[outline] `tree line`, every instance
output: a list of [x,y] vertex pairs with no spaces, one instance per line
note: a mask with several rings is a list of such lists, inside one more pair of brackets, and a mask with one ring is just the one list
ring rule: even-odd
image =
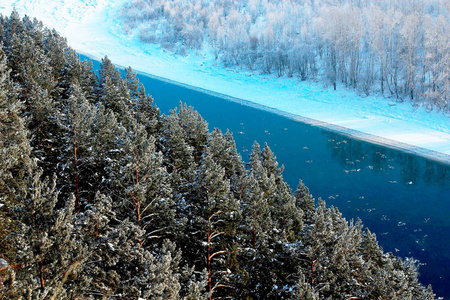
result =
[[226,67],[234,67],[266,74],[299,78],[298,80],[317,80],[336,89],[338,85],[357,90],[362,95],[377,94],[403,101],[409,101],[412,105],[441,110],[448,113],[450,109],[450,3],[445,0],[395,1],[379,0],[362,1],[358,0],[250,0],[240,1],[228,0],[214,1],[192,0],[167,0],[163,1],[131,0],[119,11],[123,30],[131,34],[136,34],[142,42],[154,43],[180,54],[200,52],[210,54],[212,60],[220,61]]
[[106,56],[97,72],[93,71],[91,62],[82,61],[59,34],[26,16],[21,18],[15,10],[9,17],[0,17],[0,299],[345,299],[435,299],[431,287],[425,287],[418,282],[417,262],[413,259],[401,259],[383,251],[373,234],[359,222],[346,221],[336,207],[329,207],[321,200],[315,201],[302,181],[293,193],[284,180],[275,156],[267,145],[254,144],[249,163],[245,165],[238,153],[231,133],[209,128],[207,122],[193,108],[182,104],[168,115],[162,115],[130,67],[121,74]]

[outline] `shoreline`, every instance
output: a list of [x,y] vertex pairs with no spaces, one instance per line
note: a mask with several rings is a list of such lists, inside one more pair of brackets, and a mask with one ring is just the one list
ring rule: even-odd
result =
[[207,53],[198,53],[194,55],[180,56],[169,53],[158,45],[142,44],[136,36],[126,34],[122,32],[120,20],[116,19],[117,13],[124,1],[99,0],[95,2],[85,0],[75,3],[56,0],[50,4],[42,0],[31,3],[23,0],[6,0],[5,7],[0,13],[10,12],[14,6],[20,13],[39,18],[48,26],[54,27],[60,34],[66,37],[71,48],[83,50],[77,52],[93,59],[106,56],[118,66],[130,66],[138,73],[159,80],[220,97],[226,100],[268,111],[301,122],[356,139],[417,155],[450,166],[450,116],[436,111],[427,111],[424,107],[398,102],[392,103],[393,99],[374,95],[365,96],[344,87],[334,91],[318,82],[300,82],[294,78],[273,78],[275,76],[228,69],[215,63]]
[[[349,138],[374,144],[425,158],[429,160],[450,166],[450,155],[440,152],[402,142],[397,141],[361,131],[330,123],[299,115],[261,104],[228,95],[203,88],[166,78],[143,71],[133,69],[137,74],[145,76],[167,83],[172,84],[220,98],[229,101],[279,115],[289,119],[343,135]],[[83,51],[75,50],[77,54],[81,54],[93,60],[100,61],[102,60]],[[127,67],[113,63],[118,68],[123,70]]]

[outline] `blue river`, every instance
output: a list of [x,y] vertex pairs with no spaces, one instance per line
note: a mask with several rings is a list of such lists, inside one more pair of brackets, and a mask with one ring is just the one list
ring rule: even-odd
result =
[[[194,107],[209,124],[210,129],[217,127],[223,131],[230,130],[233,134],[238,149],[243,159],[247,160],[255,140],[262,145],[266,142],[274,152],[279,163],[284,165],[283,177],[294,190],[301,178],[308,187],[313,196],[325,200],[328,206],[336,206],[347,220],[360,218],[365,226],[377,234],[378,241],[385,251],[391,252],[400,257],[413,257],[420,261],[420,280],[424,285],[432,284],[434,292],[441,297],[450,298],[450,166],[414,155],[358,140],[296,121],[279,115],[161,80],[139,73],[138,78],[144,85],[147,93],[153,96],[154,102],[164,114],[169,114],[170,110],[179,106],[180,101]],[[99,63],[94,60],[94,68],[98,69]],[[81,55],[82,60],[87,58]]]

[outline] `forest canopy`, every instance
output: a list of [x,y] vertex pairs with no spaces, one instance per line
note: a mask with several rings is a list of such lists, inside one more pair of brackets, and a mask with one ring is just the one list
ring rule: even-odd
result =
[[450,2],[446,0],[341,0],[246,0],[242,1],[228,0],[215,1],[195,0],[129,0],[120,12],[123,30],[128,33],[137,35],[142,42],[158,44],[178,54],[195,53],[206,53],[224,66],[280,76],[294,77],[300,80],[316,80],[335,87],[342,86],[357,90],[361,95],[377,94],[403,101],[408,101],[413,105],[450,112]]
[[15,10],[10,17],[0,17],[0,299],[301,299],[435,299],[431,287],[425,287],[418,282],[417,262],[413,259],[402,259],[383,252],[374,235],[358,221],[346,221],[336,207],[327,207],[322,200],[315,201],[301,180],[294,193],[284,180],[275,156],[268,146],[255,143],[248,164],[244,164],[238,153],[231,133],[208,128],[208,123],[191,107],[181,104],[168,115],[162,115],[130,68],[120,71],[105,56],[98,71],[93,71],[91,62],[81,61],[62,36],[26,16],[21,19]]

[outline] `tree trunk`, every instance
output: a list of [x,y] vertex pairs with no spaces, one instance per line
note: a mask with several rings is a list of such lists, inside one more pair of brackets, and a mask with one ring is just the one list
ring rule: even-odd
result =
[[79,190],[79,178],[77,162],[77,137],[76,128],[75,125],[73,130],[74,136],[74,160],[75,180],[75,210],[77,214],[80,212]]
[[212,293],[211,295],[212,290],[212,286],[211,269],[211,264],[210,245],[210,232],[208,229],[207,236],[207,261],[208,279],[208,286],[209,300],[213,299],[212,298]]

